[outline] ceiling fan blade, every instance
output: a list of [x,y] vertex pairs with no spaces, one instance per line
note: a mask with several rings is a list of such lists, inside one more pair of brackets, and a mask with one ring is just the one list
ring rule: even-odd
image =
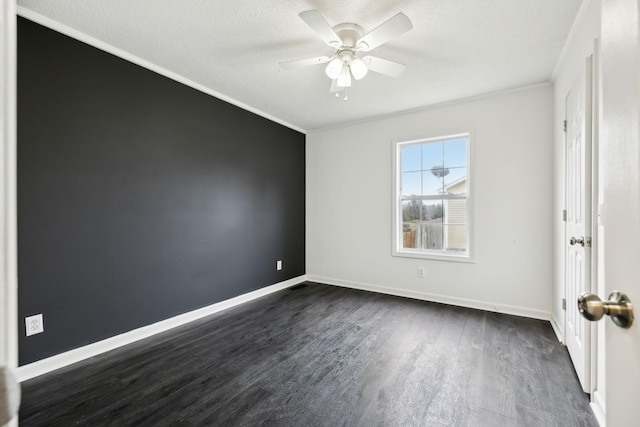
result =
[[362,58],[362,60],[371,72],[372,71],[385,75],[392,77],[397,77],[401,75],[404,71],[406,67],[405,65],[396,62],[390,61],[376,57],[370,56],[366,56]]
[[331,60],[333,58],[326,56],[321,56],[319,57],[312,58],[283,62],[279,63],[280,69],[290,69],[308,66],[325,63]]
[[356,44],[359,50],[365,51],[369,51],[408,31],[412,29],[413,25],[407,16],[402,13],[397,14],[371,31],[363,36]]
[[299,16],[310,28],[316,32],[325,43],[332,47],[336,48],[342,46],[342,41],[320,13],[316,10],[310,10],[299,13]]
[[344,88],[337,85],[337,79],[334,79],[331,81],[330,92],[331,93],[339,92],[345,89]]

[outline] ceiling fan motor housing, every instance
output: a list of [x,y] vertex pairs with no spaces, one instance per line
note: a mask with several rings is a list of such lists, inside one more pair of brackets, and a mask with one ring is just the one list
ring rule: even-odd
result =
[[359,39],[363,37],[364,33],[363,29],[359,25],[352,23],[343,23],[337,25],[333,27],[334,32],[339,36],[342,41],[342,45],[339,49],[357,49],[356,43]]

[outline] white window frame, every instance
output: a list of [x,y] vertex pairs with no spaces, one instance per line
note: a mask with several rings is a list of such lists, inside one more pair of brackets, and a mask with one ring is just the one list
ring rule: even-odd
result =
[[[473,135],[471,131],[455,133],[442,136],[396,141],[392,141],[392,156],[393,160],[392,175],[392,183],[393,187],[392,196],[392,256],[448,261],[474,263],[473,259],[475,240],[473,222],[474,222],[473,183],[474,166],[473,161]],[[439,199],[454,199],[458,197],[426,196],[418,196],[402,197],[401,182],[402,184],[401,151],[402,147],[409,145],[415,145],[456,139],[462,137],[467,138],[467,195],[458,198],[466,198],[468,203],[467,218],[467,251],[460,253],[452,251],[415,249],[403,248],[402,221],[402,201],[410,199],[422,200]]]

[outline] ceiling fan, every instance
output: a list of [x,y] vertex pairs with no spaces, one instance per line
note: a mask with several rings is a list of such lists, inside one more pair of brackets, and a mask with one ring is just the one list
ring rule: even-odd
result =
[[283,69],[289,69],[319,64],[328,63],[324,71],[332,81],[330,91],[337,93],[351,86],[351,76],[357,80],[363,79],[369,70],[388,76],[397,77],[402,74],[406,66],[399,63],[368,55],[360,57],[358,52],[367,52],[412,29],[413,25],[407,16],[402,13],[397,14],[371,31],[365,34],[361,26],[353,23],[342,23],[332,27],[327,22],[323,16],[316,10],[303,11],[299,16],[324,42],[335,50],[333,56],[322,56],[306,59],[282,62],[278,65]]

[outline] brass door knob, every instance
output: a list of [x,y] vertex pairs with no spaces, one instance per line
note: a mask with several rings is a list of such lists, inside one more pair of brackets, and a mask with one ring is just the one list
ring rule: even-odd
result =
[[633,308],[629,299],[624,293],[617,291],[613,291],[609,296],[608,301],[601,301],[597,295],[588,292],[580,295],[577,302],[579,311],[584,318],[590,321],[598,321],[605,315],[609,315],[617,326],[624,328],[629,328],[633,322]]

